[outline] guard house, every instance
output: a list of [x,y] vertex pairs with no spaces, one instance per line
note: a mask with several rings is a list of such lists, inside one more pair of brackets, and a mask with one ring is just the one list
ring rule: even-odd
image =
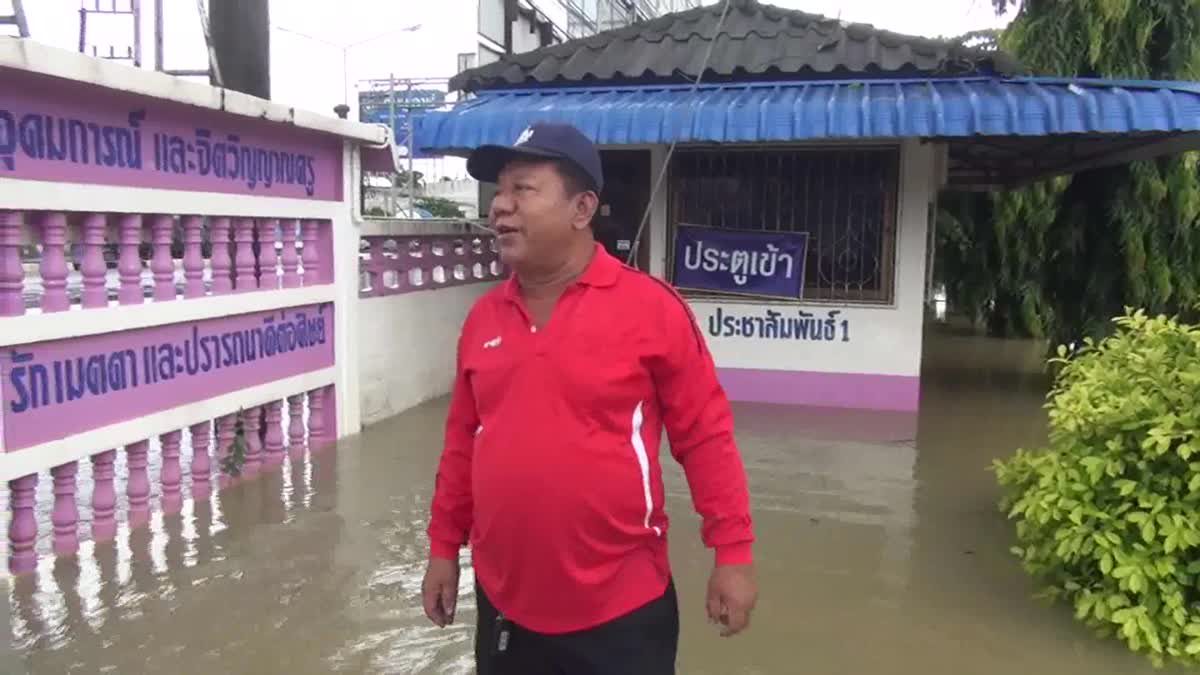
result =
[[[732,400],[915,412],[919,403],[922,328],[937,195],[942,189],[984,189],[1019,185],[1035,179],[1200,147],[1200,87],[1193,83],[1136,82],[1030,77],[1002,53],[892,33],[744,0],[731,0],[515,56],[458,74],[450,86],[472,95],[454,108],[426,116],[416,132],[418,145],[428,151],[463,155],[482,143],[510,144],[535,120],[570,121],[602,146],[606,182],[596,230],[609,251],[674,284],[690,300]],[[647,209],[649,222],[634,242]]]

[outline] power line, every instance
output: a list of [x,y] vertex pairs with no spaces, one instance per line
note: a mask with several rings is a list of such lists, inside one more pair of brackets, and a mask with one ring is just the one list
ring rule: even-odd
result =
[[[654,187],[647,202],[641,222],[635,235],[627,261],[627,265],[632,265],[640,247],[642,235],[648,222],[655,199],[661,187],[669,166],[671,158],[678,142],[678,134],[673,139],[668,149]],[[692,85],[692,92],[694,96],[700,85],[712,54],[713,49],[730,9],[731,0],[723,0],[724,4],[721,15],[715,27],[707,48],[705,56],[697,73],[696,79]],[[697,107],[692,106],[691,110],[693,117]],[[691,122],[684,128],[691,128]]]

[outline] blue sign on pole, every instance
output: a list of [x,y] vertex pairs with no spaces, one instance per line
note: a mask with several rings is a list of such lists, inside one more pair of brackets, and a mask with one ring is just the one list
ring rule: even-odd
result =
[[680,224],[677,228],[674,263],[674,285],[680,289],[716,292],[740,295],[800,299],[803,294],[808,232],[780,232],[725,230],[693,225]]
[[[376,90],[359,92],[359,119],[363,122],[390,125],[393,133],[393,143],[400,158],[408,158],[409,116],[415,132],[421,118],[430,110],[440,106],[445,102],[446,92],[438,90],[397,89],[393,92],[386,90]],[[415,146],[413,157],[417,159],[437,157],[441,155],[425,153]],[[392,96],[394,92],[395,104],[393,107]]]

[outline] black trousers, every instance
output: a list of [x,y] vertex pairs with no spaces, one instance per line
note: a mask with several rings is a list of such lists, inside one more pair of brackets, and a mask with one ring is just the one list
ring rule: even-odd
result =
[[507,623],[508,638],[504,652],[498,652],[498,612],[477,583],[478,617],[475,647],[477,675],[674,675],[679,633],[679,614],[675,587],[672,580],[661,597],[628,614],[592,629],[559,635],[544,635]]

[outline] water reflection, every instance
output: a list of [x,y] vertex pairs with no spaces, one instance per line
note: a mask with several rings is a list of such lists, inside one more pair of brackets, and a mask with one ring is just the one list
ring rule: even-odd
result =
[[[33,672],[163,672],[222,671],[240,643],[249,658],[254,636],[268,612],[277,614],[267,627],[280,629],[292,618],[287,607],[306,595],[313,611],[340,595],[344,588],[310,582],[330,578],[344,521],[338,514],[337,455],[333,450],[312,456],[294,455],[310,474],[305,499],[330,517],[307,519],[293,530],[282,526],[292,494],[284,490],[284,477],[297,469],[288,461],[259,480],[240,483],[205,502],[186,501],[176,515],[155,514],[148,527],[131,530],[122,523],[114,540],[106,542],[83,541],[77,556],[43,557],[35,574],[11,579],[8,601],[12,612],[13,645],[23,653],[26,668]],[[279,660],[272,655],[253,655],[264,666],[247,672],[272,672]],[[292,592],[276,595],[266,589],[290,588]],[[190,660],[182,666],[172,661],[180,656]],[[318,626],[304,626],[299,629],[311,633]],[[256,561],[253,569],[238,561]],[[324,613],[309,611],[310,620]]]
[[[1009,553],[1011,526],[995,511],[997,493],[988,462],[1044,437],[1043,391],[1036,347],[930,336],[919,416],[737,405],[739,438],[748,467],[760,539],[757,552],[762,597],[749,634],[722,641],[704,619],[703,594],[713,555],[701,545],[684,474],[669,460],[665,463],[673,561],[683,618],[679,672],[689,675],[731,675],[757,673],[1010,675],[1013,671],[1062,675],[1135,675],[1159,672],[1115,643],[1096,640],[1063,610],[1032,601],[1031,585]],[[9,591],[13,640],[30,672],[469,673],[475,602],[469,559],[465,555],[457,624],[442,631],[427,624],[418,600],[426,548],[424,528],[446,406],[437,401],[370,428],[362,436],[311,454],[292,451],[284,465],[215,495],[211,502],[185,502],[179,514],[154,518],[149,528],[101,545],[84,542],[77,558],[45,559],[36,576],[16,578]]]

